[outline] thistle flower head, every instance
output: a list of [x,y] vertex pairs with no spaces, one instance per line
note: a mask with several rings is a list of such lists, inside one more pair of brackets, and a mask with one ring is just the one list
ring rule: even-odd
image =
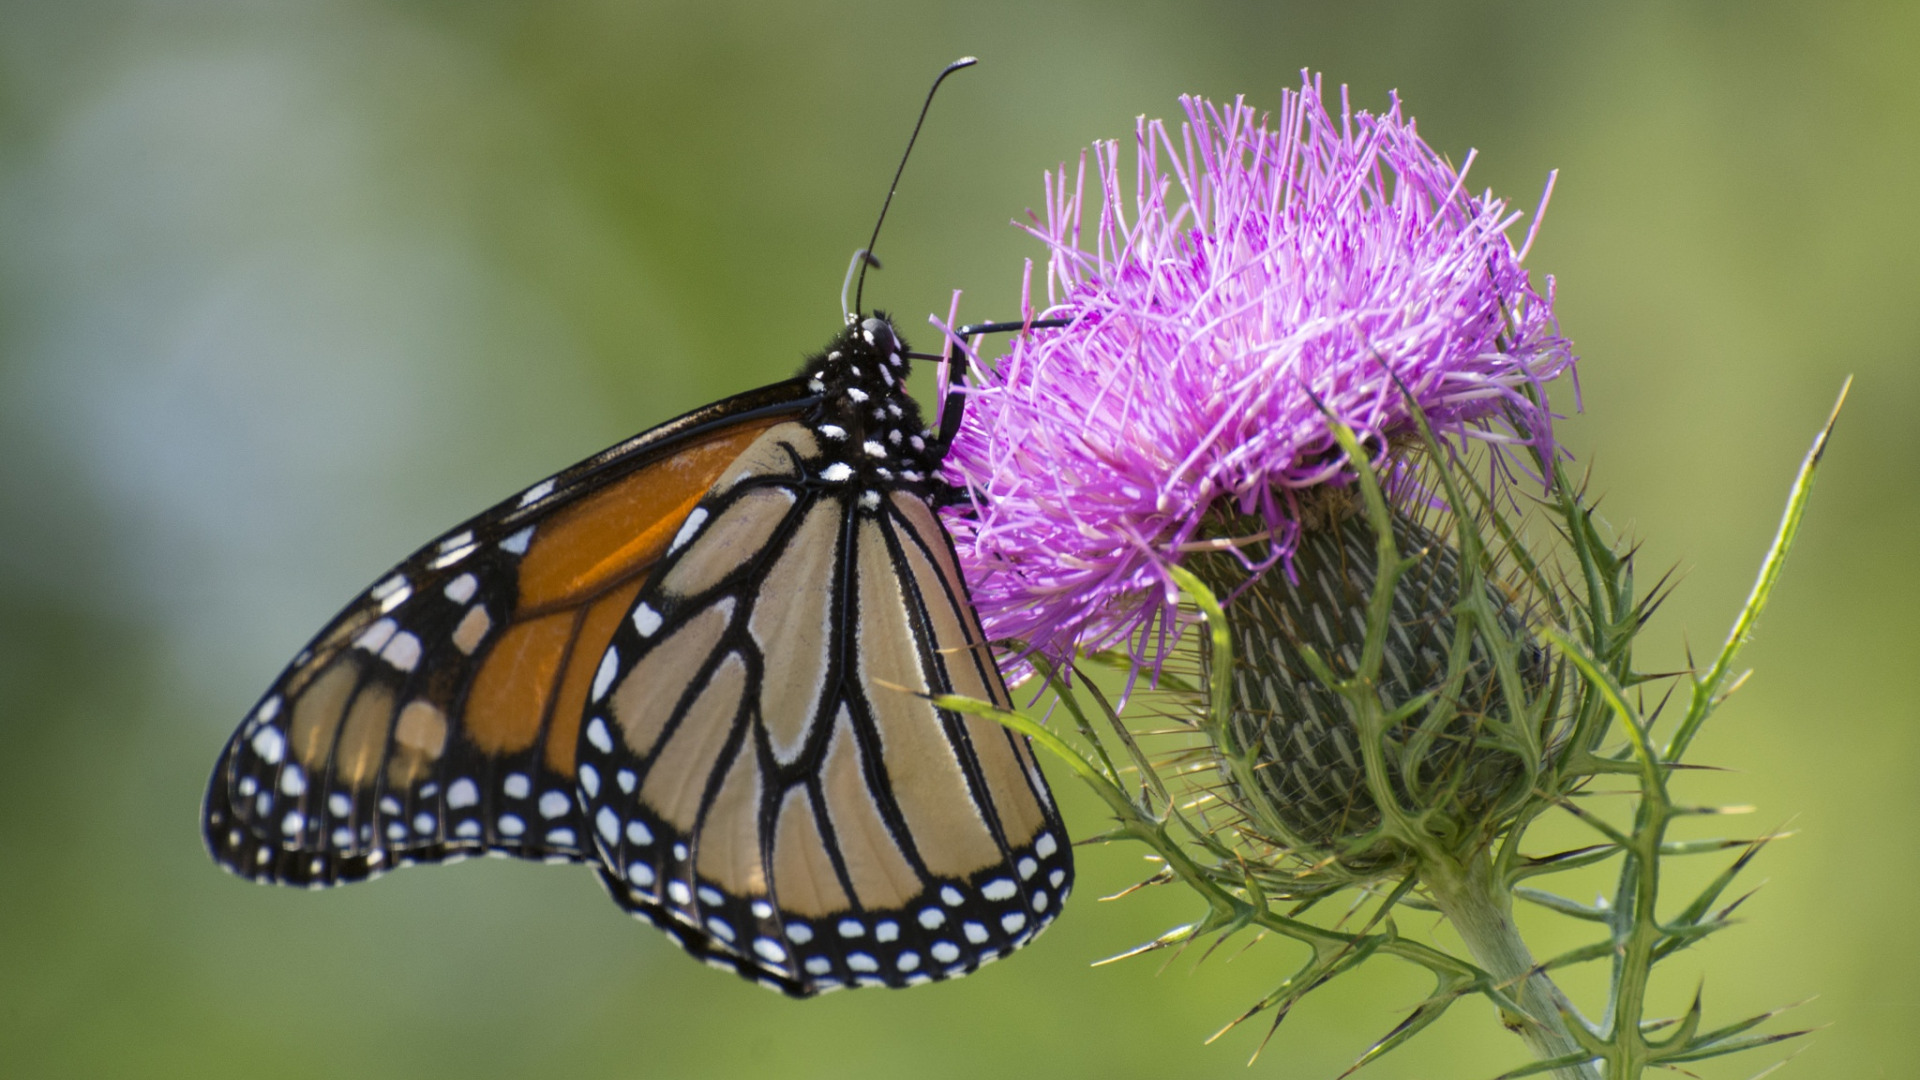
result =
[[954,522],[955,537],[989,638],[1016,640],[1056,658],[1131,642],[1133,655],[1157,663],[1175,637],[1178,593],[1168,570],[1206,542],[1210,523],[1224,515],[1265,526],[1242,559],[1255,575],[1292,559],[1317,490],[1351,485],[1354,470],[1329,433],[1329,417],[1347,425],[1391,476],[1391,448],[1414,433],[1412,402],[1447,440],[1475,439],[1492,446],[1496,474],[1513,465],[1506,451],[1520,440],[1551,456],[1551,425],[1537,388],[1573,363],[1551,317],[1551,283],[1536,289],[1507,233],[1519,216],[1491,194],[1471,196],[1459,171],[1422,141],[1394,98],[1384,114],[1326,109],[1317,81],[1306,77],[1270,119],[1238,100],[1228,107],[1184,97],[1186,120],[1175,132],[1158,120],[1137,124],[1135,184],[1125,186],[1117,143],[1097,144],[1076,175],[1049,174],[1044,216],[1028,227],[1047,246],[1045,318],[1073,320],[1068,327],[1026,333],[971,392],[964,424],[946,460],[947,478],[972,493],[975,514]]
[[[1094,788],[1119,825],[1095,839],[1139,839],[1155,851],[1153,883],[1182,882],[1206,898],[1205,914],[1133,952],[1214,942],[1248,927],[1308,944],[1311,959],[1240,1018],[1267,1011],[1276,1025],[1302,997],[1376,955],[1397,955],[1429,970],[1441,987],[1360,1058],[1354,1069],[1408,1041],[1470,989],[1486,994],[1542,1061],[1524,1072],[1621,1076],[1646,1064],[1645,987],[1669,944],[1725,925],[1721,896],[1763,837],[1675,917],[1658,886],[1665,861],[1738,843],[1671,843],[1673,767],[1731,686],[1733,662],[1789,548],[1827,432],[1809,454],[1758,583],[1712,667],[1688,673],[1682,719],[1656,743],[1631,644],[1662,595],[1635,596],[1631,549],[1604,537],[1554,443],[1542,385],[1574,365],[1551,320],[1552,281],[1535,288],[1506,232],[1516,219],[1493,195],[1468,196],[1463,177],[1418,138],[1394,101],[1383,115],[1327,110],[1311,78],[1267,122],[1247,107],[1187,99],[1184,125],[1138,124],[1134,185],[1125,188],[1116,144],[1093,148],[1091,214],[1084,200],[1089,168],[1049,176],[1045,215],[1029,230],[1047,245],[1045,308],[992,372],[975,371],[968,410],[944,466],[974,505],[948,520],[988,637],[1030,650],[1013,658],[1048,676],[1057,724],[949,696],[943,705],[993,716],[1059,756]],[[1536,965],[1510,914],[1519,898],[1604,926],[1597,944]],[[1133,724],[1093,682],[1064,679],[1079,654],[1100,651],[1166,677],[1130,711],[1153,715],[1150,729]],[[1744,1035],[1768,1015],[1698,1033],[1699,998],[1665,1045],[1671,1061],[1704,1059],[1795,1037]],[[1585,1021],[1544,974],[1585,954],[1611,965],[1604,1026]],[[1618,858],[1618,887],[1595,908],[1524,883]],[[1473,959],[1401,936],[1392,909],[1417,903],[1450,921]],[[1529,827],[1557,808],[1598,835],[1593,845],[1533,856],[1522,842]],[[1632,812],[1596,816],[1569,798],[1576,790],[1631,796]],[[1553,522],[1544,539],[1508,511],[1525,504]]]

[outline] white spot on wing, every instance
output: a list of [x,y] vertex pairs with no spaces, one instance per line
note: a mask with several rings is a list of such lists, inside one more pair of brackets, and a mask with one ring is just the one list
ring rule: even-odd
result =
[[454,549],[443,554],[430,563],[430,569],[442,569],[458,563],[476,550],[476,545],[469,544]]
[[521,497],[518,503],[518,507],[525,507],[545,497],[554,490],[555,483],[553,479],[548,479],[527,490]]
[[411,672],[417,665],[421,656],[421,644],[419,638],[410,632],[403,631],[394,635],[380,653],[380,657],[397,669],[404,672]]
[[384,647],[398,629],[397,622],[388,618],[382,618],[372,624],[356,638],[354,645],[369,652],[376,653]]
[[503,783],[503,791],[508,797],[516,799],[523,799],[531,792],[530,779],[523,773],[513,773],[506,777]]
[[821,472],[821,478],[829,482],[835,483],[844,482],[854,474],[851,466],[844,462],[836,462],[831,464]]
[[478,584],[477,578],[472,573],[464,573],[448,583],[443,591],[445,596],[456,603],[464,604],[474,596],[477,590]]
[[678,550],[696,535],[709,516],[707,510],[703,507],[696,507],[687,517],[678,531],[668,550],[671,553]]
[[612,743],[609,732],[602,718],[595,717],[590,720],[586,730],[586,734],[589,741],[594,747],[602,753],[610,753],[612,749]]
[[411,588],[403,585],[402,587],[384,598],[380,604],[380,609],[383,614],[390,613],[408,600],[412,594]]
[[268,727],[260,730],[251,741],[252,750],[268,765],[277,765],[282,759],[285,748],[285,737],[277,728]]
[[617,648],[609,647],[603,657],[598,669],[592,686],[591,699],[597,702],[604,697],[618,671],[619,663]]
[[655,873],[651,866],[637,862],[628,865],[626,869],[626,876],[632,883],[643,888],[651,886],[655,880]]
[[407,586],[407,579],[404,574],[395,574],[375,585],[369,592],[370,597],[375,600],[383,600],[397,591]]
[[500,542],[500,548],[516,555],[524,555],[528,548],[534,532],[534,526],[529,526],[516,532]]
[[558,791],[550,791],[543,794],[539,800],[538,807],[542,816],[548,819],[554,819],[565,815],[571,804],[570,799],[564,794]]
[[632,620],[637,631],[643,637],[650,637],[658,630],[662,623],[662,616],[647,604],[643,602],[637,606],[632,616]]
[[1017,887],[1011,879],[1001,878],[986,883],[981,889],[982,896],[989,900],[996,901],[1001,901],[1012,898],[1017,893]]
[[460,809],[476,805],[479,801],[479,794],[477,786],[471,779],[463,778],[456,781],[449,786],[445,802],[449,808]]

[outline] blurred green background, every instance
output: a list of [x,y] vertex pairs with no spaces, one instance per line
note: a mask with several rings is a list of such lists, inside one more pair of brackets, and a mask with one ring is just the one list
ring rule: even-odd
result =
[[[1729,769],[1684,791],[1758,807],[1733,828],[1798,830],[1765,854],[1748,922],[1678,963],[1661,998],[1675,1008],[1704,976],[1712,1020],[1816,996],[1790,1023],[1828,1026],[1781,1076],[1910,1076],[1920,1048],[1920,951],[1914,671],[1920,320],[1920,9],[1901,3],[973,3],[321,2],[6,0],[0,17],[0,1075],[24,1077],[1333,1076],[1427,989],[1386,962],[1300,1008],[1249,1074],[1258,1030],[1200,1045],[1297,959],[1273,943],[1236,958],[1087,966],[1193,914],[1174,894],[1096,902],[1143,871],[1138,849],[1084,850],[1080,886],[1058,926],[1022,954],[960,983],[795,1003],[699,966],[615,911],[584,871],[481,860],[322,894],[252,888],[217,871],[199,849],[196,807],[219,744],[279,667],[342,601],[436,530],[614,440],[722,394],[782,377],[834,329],[844,261],[865,238],[928,78],[958,54],[985,60],[946,89],[896,202],[868,294],[912,329],[962,287],[964,318],[1011,316],[1029,242],[1007,220],[1040,200],[1040,171],[1194,91],[1270,105],[1309,66],[1374,109],[1397,87],[1428,140],[1457,160],[1478,147],[1473,179],[1530,209],[1550,168],[1563,173],[1531,266],[1557,276],[1563,326],[1579,347],[1585,411],[1564,426],[1616,528],[1642,540],[1644,576],[1677,565],[1685,580],[1647,641],[1654,669],[1716,647],[1755,570],[1793,469],[1847,372],[1859,378],[1785,582],[1747,658],[1759,673],[1709,730],[1699,756]],[[1372,1076],[1485,1078],[1524,1059],[1485,1006],[1470,1002]],[[1069,818],[1085,836],[1099,819],[1063,781]],[[1747,1077],[1773,1059],[1758,1054],[1701,1073]]]

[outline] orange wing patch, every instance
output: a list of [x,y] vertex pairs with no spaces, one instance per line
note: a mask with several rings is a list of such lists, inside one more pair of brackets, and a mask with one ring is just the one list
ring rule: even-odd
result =
[[589,690],[602,655],[652,567],[665,552],[687,516],[718,479],[778,418],[741,426],[619,480],[565,508],[538,527],[520,564],[515,622],[492,643],[473,682],[463,716],[465,732],[486,754],[510,754],[531,747],[545,729],[545,765],[562,777],[574,775],[577,736]]
[[561,611],[512,626],[495,641],[472,685],[463,715],[465,733],[484,753],[496,756],[524,751],[538,738],[546,703],[555,691],[558,674],[574,636],[576,617],[572,612]]
[[725,469],[768,428],[780,421],[776,417],[763,423],[741,425],[705,443],[683,449],[667,459],[640,470],[558,512],[538,529],[519,567],[519,610],[526,613],[563,605],[570,606],[626,578],[639,575],[663,554],[684,520]]

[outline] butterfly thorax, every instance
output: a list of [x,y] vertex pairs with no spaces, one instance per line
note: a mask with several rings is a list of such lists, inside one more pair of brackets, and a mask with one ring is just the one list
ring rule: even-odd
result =
[[910,365],[906,344],[883,314],[850,323],[823,352],[810,358],[802,371],[810,390],[822,397],[809,419],[829,462],[819,474],[824,481],[860,486],[860,506],[871,511],[878,505],[880,490],[902,488],[935,489],[940,453],[932,433],[924,428],[918,406],[904,388]]

